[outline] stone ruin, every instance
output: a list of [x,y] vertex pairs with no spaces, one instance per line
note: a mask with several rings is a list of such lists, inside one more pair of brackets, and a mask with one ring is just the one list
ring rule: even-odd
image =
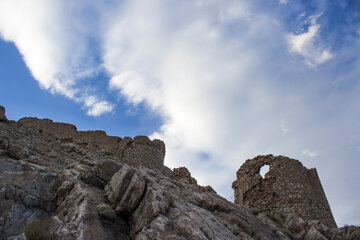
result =
[[0,106],[0,121],[7,121],[7,119],[5,113],[5,108],[2,106]]
[[100,130],[92,131],[77,131],[76,126],[66,123],[53,122],[51,119],[42,119],[25,117],[19,120],[16,125],[29,130],[42,136],[52,141],[58,141],[62,143],[78,144],[85,148],[90,148],[103,153],[104,155],[135,167],[144,166],[153,169],[159,170],[165,173],[170,171],[168,168],[164,166],[165,148],[163,141],[156,139],[151,141],[147,136],[137,136],[133,138],[127,137],[122,138],[113,136],[108,136],[105,131]]
[[[265,155],[267,156],[258,156],[245,162],[237,172],[237,179],[233,182],[232,187],[234,190],[235,202],[253,209],[262,212],[272,215],[276,214],[280,216],[293,212],[297,213],[302,218],[308,220],[317,220],[329,227],[337,227],[316,170],[315,168],[307,169],[297,160],[282,156]],[[269,165],[269,171],[265,174],[264,179],[260,174],[260,170],[265,165]]]
[[[232,203],[220,196],[210,187],[199,186],[185,166],[171,170],[165,167],[158,168],[163,163],[165,152],[164,144],[159,140],[150,141],[147,137],[123,138],[109,136],[103,131],[78,131],[74,125],[54,122],[48,119],[24,118],[17,122],[7,120],[4,108],[0,108],[0,239],[170,239],[221,239],[234,240],[243,239],[322,240],[359,239],[360,227],[346,226],[342,228],[329,228],[322,223],[331,226],[336,226],[315,169],[306,170],[298,161],[284,157],[262,156],[247,161],[237,173],[237,180],[234,184],[236,202],[248,207]],[[270,165],[270,171],[263,179],[258,172],[264,164]],[[46,226],[40,231],[30,231],[34,226]],[[286,218],[281,219],[273,217],[275,213],[284,214]],[[253,211],[247,207],[269,213],[265,214]],[[312,219],[319,219],[321,223]],[[305,219],[300,218],[296,212]]]

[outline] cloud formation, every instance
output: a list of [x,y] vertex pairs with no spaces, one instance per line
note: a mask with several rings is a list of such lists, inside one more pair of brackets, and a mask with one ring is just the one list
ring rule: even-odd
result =
[[[118,94],[134,105],[143,104],[161,117],[163,123],[160,129],[154,129],[153,138],[162,138],[166,143],[167,149],[166,164],[171,167],[187,166],[201,184],[210,184],[221,194],[232,200],[231,182],[235,179],[235,173],[245,159],[261,154],[281,154],[299,159],[308,167],[317,167],[338,223],[360,223],[359,195],[354,195],[352,190],[359,177],[352,169],[360,166],[354,159],[360,150],[360,133],[353,126],[359,126],[360,114],[357,106],[360,102],[360,88],[358,82],[360,61],[351,50],[360,45],[358,35],[347,42],[347,46],[332,47],[323,36],[321,18],[327,13],[311,12],[300,32],[288,25],[289,11],[280,10],[292,6],[292,1],[275,1],[277,7],[268,12],[268,2],[217,0],[177,1],[171,2],[163,0],[145,1],[109,1],[110,6],[95,1],[59,2],[55,5],[39,0],[31,2],[32,12],[28,11],[31,1],[23,1],[20,9],[11,1],[1,0],[0,5],[0,32],[3,38],[16,44],[30,70],[43,88],[63,95],[82,103],[89,116],[96,116],[113,111],[115,105],[100,96]],[[106,92],[89,91],[97,84],[88,80],[104,69],[110,77]],[[350,198],[352,211],[342,212],[342,207]],[[307,10],[300,8],[296,16]]]
[[[22,0],[18,1],[6,0],[0,1],[0,32],[1,36],[4,40],[14,42],[20,52],[23,56],[27,66],[36,80],[38,81],[41,88],[46,89],[54,93],[60,94],[83,104],[86,109],[88,114],[92,116],[98,116],[104,113],[112,111],[113,105],[105,100],[101,100],[98,96],[84,92],[78,84],[81,80],[94,76],[98,68],[92,56],[87,53],[91,50],[88,41],[91,36],[85,19],[74,17],[81,14],[82,9],[78,9],[79,5],[70,1],[64,1],[52,2],[44,0],[36,0],[32,1]],[[85,8],[85,3],[80,6]]]
[[320,14],[315,16],[311,16],[305,21],[310,23],[309,24],[307,31],[297,34],[291,33],[286,36],[287,41],[290,47],[290,51],[300,54],[304,58],[304,62],[309,66],[314,68],[318,65],[323,63],[333,58],[333,55],[327,47],[326,49],[321,42],[319,35],[321,26],[317,23],[317,19],[322,15]]
[[[288,33],[285,23],[264,12],[257,11],[259,7],[247,1],[198,2],[194,5],[184,2],[167,5],[163,0],[150,3],[140,1],[129,3],[121,8],[122,14],[115,15],[104,38],[104,65],[113,77],[110,81],[109,88],[117,90],[135,104],[143,102],[163,117],[164,123],[159,131],[155,132],[152,137],[164,139],[167,145],[166,164],[171,167],[186,165],[201,183],[210,184],[228,198],[232,198],[231,182],[234,178],[234,172],[246,158],[269,153],[286,155],[302,160],[307,167],[315,167],[328,170],[319,170],[336,216],[340,215],[341,208],[334,204],[338,199],[331,177],[331,173],[339,163],[338,158],[329,156],[336,151],[344,153],[344,149],[329,149],[334,143],[330,139],[341,138],[352,131],[347,126],[346,113],[342,112],[337,116],[333,116],[333,112],[339,111],[348,104],[340,95],[324,92],[324,87],[328,87],[330,77],[333,73],[330,66],[322,66],[334,56],[325,46],[320,34],[320,24],[316,23],[320,15],[314,15],[306,20],[309,26],[303,33]],[[305,65],[292,57],[299,53],[304,59]],[[341,129],[333,129],[332,122],[337,122]],[[342,163],[351,162],[351,158],[342,158]],[[359,219],[357,214],[352,214],[352,220]],[[320,67],[326,70],[318,71],[312,70]],[[337,218],[340,223],[346,220]]]
[[319,154],[315,151],[308,149],[303,149],[302,152],[303,155],[306,155],[312,158],[318,156]]

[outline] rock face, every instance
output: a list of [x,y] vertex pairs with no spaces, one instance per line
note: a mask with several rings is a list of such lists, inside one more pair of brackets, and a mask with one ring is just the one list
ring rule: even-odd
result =
[[108,199],[113,206],[117,214],[128,218],[131,226],[129,234],[131,239],[227,239],[252,239],[252,236],[257,235],[259,239],[276,239],[277,235],[261,224],[249,209],[229,202],[223,198],[214,193],[206,193],[199,190],[196,185],[187,184],[158,174],[152,170],[144,167],[136,169],[125,164],[112,178],[105,188],[106,195]]
[[245,206],[229,202],[220,196],[209,186],[205,187],[199,186],[188,170],[183,167],[171,170],[162,165],[165,148],[163,143],[159,140],[150,141],[147,137],[123,138],[107,136],[105,132],[100,131],[80,132],[73,125],[37,119],[28,118],[18,121],[0,121],[0,240],[26,240],[45,239],[68,240],[76,239],[85,240],[127,240],[131,239],[142,240],[223,240],[240,239],[248,240],[299,239],[359,239],[359,227],[330,228],[319,221],[304,219],[294,212],[289,214],[283,218],[279,218],[254,211]]
[[[271,214],[286,215],[290,213],[296,213],[305,220],[317,220],[329,227],[337,227],[318,176],[316,169],[307,169],[297,160],[281,156],[276,157],[271,155],[257,157],[246,161],[237,172],[237,180],[233,182],[232,186],[234,190],[235,200],[236,203]],[[269,165],[270,169],[264,178],[259,174],[260,170],[264,165]]]
[[197,188],[201,191],[204,192],[209,192],[216,193],[216,191],[210,186],[201,186],[197,184],[197,180],[191,176],[191,174],[186,167],[180,167],[178,168],[174,168],[170,176],[172,179],[183,182],[184,183],[192,185]]

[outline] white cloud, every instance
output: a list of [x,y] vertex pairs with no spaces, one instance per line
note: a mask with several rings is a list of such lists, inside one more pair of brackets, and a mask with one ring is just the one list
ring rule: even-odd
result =
[[[201,184],[211,184],[220,194],[232,199],[231,183],[235,178],[235,172],[244,160],[258,155],[271,153],[285,155],[299,159],[308,167],[317,167],[324,180],[324,188],[331,193],[328,197],[337,198],[336,191],[331,189],[333,179],[327,177],[331,173],[319,170],[335,166],[338,159],[331,157],[315,162],[311,159],[325,149],[330,152],[335,150],[326,149],[330,141],[350,130],[339,131],[333,128],[330,120],[323,118],[335,110],[323,106],[333,106],[328,96],[318,95],[328,77],[327,73],[308,71],[289,59],[281,37],[285,35],[280,22],[259,12],[252,12],[252,1],[241,1],[243,8],[237,8],[234,1],[219,1],[204,2],[195,6],[182,2],[167,4],[160,0],[150,2],[142,1],[129,2],[116,14],[108,18],[108,27],[104,39],[104,66],[113,77],[108,88],[116,90],[125,95],[129,101],[135,104],[143,102],[163,118],[163,126],[151,136],[166,141],[167,153],[165,162],[169,167],[187,166]],[[313,17],[307,32],[298,35],[290,34],[287,38],[292,52],[302,55],[307,65],[314,67],[329,60],[333,54],[322,45],[319,36],[320,26]],[[339,115],[339,124],[345,124],[347,120]],[[306,149],[310,145],[318,151]]]
[[255,20],[256,16],[250,11],[250,5],[246,2],[248,1],[233,1],[229,3],[224,5],[222,9],[220,11],[220,20],[223,21],[227,22],[234,21],[240,19],[248,20],[250,21]]
[[308,156],[312,158],[317,156],[319,155],[317,151],[312,150],[308,149],[303,149],[302,152],[303,155]]
[[83,102],[84,102],[84,106],[88,109],[87,112],[88,115],[91,116],[97,117],[105,113],[111,112],[114,108],[114,106],[106,101],[105,101],[98,99],[98,97],[92,95],[84,97]]
[[299,34],[290,33],[285,37],[290,47],[290,51],[296,53],[300,55],[304,58],[305,63],[312,68],[314,68],[318,65],[323,63],[333,58],[333,55],[328,48],[324,47],[320,40],[320,24],[317,23],[317,18],[322,15],[310,16],[308,20],[310,24],[307,31],[303,33]]
[[147,99],[152,99],[152,106],[159,106],[160,103],[156,100],[158,95],[157,92],[158,87],[156,86],[156,82],[149,76],[144,75],[139,72],[132,70],[126,70],[112,77],[109,83],[109,89],[116,89],[120,91],[124,95],[128,98],[128,100],[134,104],[138,104],[143,101]]
[[[281,32],[276,23],[262,15],[250,20],[231,13],[230,18],[237,23],[238,30],[230,35],[225,30],[231,22],[224,20],[224,13],[235,4],[231,1],[213,6],[213,10],[204,14],[200,9],[189,6],[185,3],[177,3],[171,9],[163,9],[162,0],[150,3],[142,2],[129,3],[124,15],[117,14],[115,18],[110,20],[109,29],[105,37],[104,65],[114,77],[110,81],[109,88],[118,90],[127,97],[129,101],[136,104],[143,101],[152,109],[158,112],[164,118],[164,123],[159,132],[154,133],[152,137],[158,137],[165,140],[168,149],[166,163],[171,167],[187,165],[201,182],[214,185],[218,189],[222,189],[229,196],[230,183],[233,179],[235,171],[247,157],[252,157],[257,154],[273,152],[281,153],[283,133],[277,126],[281,124],[284,113],[277,106],[290,104],[299,101],[290,93],[282,93],[282,99],[277,98],[280,88],[265,83],[275,80],[270,77],[271,66],[267,63],[272,62],[274,69],[283,65],[275,56],[281,57],[277,50],[283,49],[275,34]],[[173,21],[166,13],[175,9],[183,10],[177,14],[182,16],[182,22]],[[214,169],[223,173],[224,179],[220,181],[210,177],[210,172],[215,174]],[[204,151],[211,157],[205,161],[199,157]],[[267,45],[258,45],[263,40]],[[242,16],[255,15],[250,12]],[[268,48],[273,48],[274,52],[268,52]],[[272,136],[279,141],[271,141]],[[301,107],[296,110],[301,113]],[[262,136],[260,141],[257,136]]]
[[[109,7],[101,6],[99,11],[94,0],[91,4],[100,18],[92,21],[81,14],[85,1],[74,2],[68,1],[23,1],[14,6],[14,1],[0,1],[0,32],[4,38],[15,43],[22,54],[27,65],[42,87],[64,95],[83,104],[88,114],[94,116],[113,111],[112,104],[81,85],[102,67],[106,69],[111,77],[108,88],[126,97],[127,101],[135,105],[142,103],[161,116],[163,124],[151,137],[164,139],[167,147],[166,164],[171,167],[187,166],[201,184],[209,184],[226,197],[232,199],[231,183],[235,178],[235,172],[246,159],[261,154],[273,153],[297,158],[309,167],[317,167],[331,203],[335,203],[335,217],[341,210],[341,196],[351,199],[357,199],[348,192],[338,193],[348,183],[348,179],[333,178],[335,170],[338,177],[345,173],[356,183],[357,173],[347,174],[357,162],[351,161],[353,155],[347,152],[360,135],[354,126],[358,126],[358,108],[360,88],[354,85],[351,94],[329,90],[329,80],[339,75],[338,83],[344,80],[342,74],[332,74],[342,56],[338,54],[324,71],[309,71],[309,67],[300,65],[290,59],[286,49],[301,56],[307,65],[313,68],[331,59],[334,54],[320,38],[320,27],[315,16],[309,18],[309,27],[304,33],[288,34],[285,43],[283,38],[287,24],[264,11],[252,1],[213,0],[209,1],[123,1],[118,6],[115,2]],[[101,52],[96,52],[104,60],[101,67],[93,61],[93,46],[89,46],[89,37],[95,38]],[[359,78],[359,70],[347,72],[346,77],[352,80]],[[346,219],[356,219],[356,213],[349,213]],[[349,46],[348,55],[353,54],[353,46]],[[312,158],[319,152],[316,163]],[[75,8],[65,6],[72,3]],[[69,12],[65,9],[76,9]]]
[[288,0],[279,0],[279,4],[287,4],[288,2]]
[[53,93],[57,93],[79,102],[83,103],[88,110],[88,114],[93,116],[112,111],[113,105],[104,100],[95,102],[90,105],[85,103],[83,100],[87,94],[78,85],[84,78],[93,76],[98,69],[95,64],[93,58],[89,54],[88,38],[91,36],[85,24],[89,24],[83,19],[76,18],[80,6],[70,1],[22,0],[17,1],[9,0],[2,0],[0,3],[0,35],[4,40],[14,42],[20,52],[23,56],[25,62],[34,77],[39,83],[42,88],[49,90]]

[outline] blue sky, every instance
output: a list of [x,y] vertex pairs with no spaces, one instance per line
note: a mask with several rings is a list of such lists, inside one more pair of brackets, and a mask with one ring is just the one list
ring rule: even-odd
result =
[[358,189],[360,164],[358,158],[360,150],[360,58],[360,4],[359,0],[317,1],[274,0],[214,0],[170,1],[166,0],[92,1],[0,0],[0,104],[6,106],[8,118],[16,120],[26,115],[73,123],[81,130],[104,129],[109,135],[125,136],[146,135],[164,140],[167,147],[166,164],[170,167],[187,166],[201,184],[210,185],[229,200],[233,199],[231,183],[235,178],[235,172],[246,159],[261,154],[285,155],[301,160],[306,167],[316,167],[338,224],[360,224],[360,192],[353,190]]

